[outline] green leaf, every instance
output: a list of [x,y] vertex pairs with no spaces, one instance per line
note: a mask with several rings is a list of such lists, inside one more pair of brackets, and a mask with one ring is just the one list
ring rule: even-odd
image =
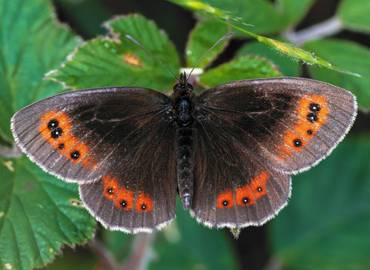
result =
[[200,82],[203,86],[212,87],[225,83],[237,80],[248,79],[262,78],[282,76],[277,67],[271,63],[271,62],[264,58],[257,56],[246,55],[246,56],[239,57],[227,63],[221,65],[215,68],[209,70],[200,76]]
[[271,234],[273,242],[274,255],[283,263],[284,269],[306,270],[311,269],[329,270],[344,269],[370,269],[369,255],[370,237],[370,206],[369,202],[370,186],[370,171],[367,166],[370,158],[370,142],[368,136],[364,137],[349,138],[339,146],[331,156],[321,164],[308,172],[294,178],[292,197],[287,208],[273,221]]
[[228,39],[222,41],[213,48],[209,50],[217,41],[227,33],[229,29],[228,26],[217,20],[211,19],[209,20],[200,20],[190,34],[186,48],[187,66],[190,67],[204,68],[207,66],[224,50],[228,43]]
[[[73,88],[92,88],[110,86],[129,86],[148,87],[164,91],[169,90],[174,82],[174,75],[178,73],[179,67],[179,60],[174,46],[163,31],[158,28],[155,23],[139,15],[130,15],[128,16],[118,17],[110,21],[105,24],[109,31],[110,36],[97,38],[87,42],[81,46],[71,55],[66,63],[59,69],[49,74],[49,78],[63,83],[67,86]],[[126,38],[126,35],[130,35],[143,46],[144,50]]]
[[337,73],[329,70],[316,68],[317,67],[310,67],[310,71],[313,77],[319,80],[326,81],[342,87],[351,91],[357,96],[360,106],[364,108],[370,108],[370,78],[368,74],[370,69],[370,53],[369,49],[353,42],[335,39],[327,39],[323,40],[313,41],[305,44],[304,46],[309,49],[314,51],[328,59],[337,66],[344,69],[350,69],[362,75],[361,77],[356,77]]
[[370,21],[369,17],[370,11],[370,1],[365,0],[343,0],[340,5],[338,11],[338,15],[342,22],[345,28],[357,31],[369,33],[370,31]]
[[245,45],[238,51],[237,55],[240,56],[254,54],[262,56],[270,60],[277,65],[284,75],[291,76],[300,76],[300,66],[298,62],[283,55],[275,50],[260,43],[256,42],[250,42]]
[[202,1],[196,0],[168,0],[171,2],[187,7],[191,9],[199,7],[204,7],[211,12],[212,8],[209,9],[205,6],[213,7],[225,11],[231,19],[234,19],[238,21],[243,21],[249,24],[255,33],[274,33],[279,32],[298,23],[298,22],[306,13],[309,8],[312,4],[314,0],[303,0],[299,1],[293,0],[280,0],[275,3],[267,0],[228,0],[224,1],[214,0],[206,0]]
[[62,90],[61,86],[53,82],[43,80],[44,74],[51,69],[56,68],[73,48],[79,43],[79,39],[73,35],[71,31],[57,22],[49,1],[41,0],[0,0],[0,33],[0,117],[0,137],[4,140],[11,142],[12,138],[9,125],[10,119],[14,112],[37,99],[52,95]]
[[95,223],[86,210],[82,207],[78,197],[77,186],[64,183],[45,173],[24,157],[19,159],[8,159],[0,158],[0,173],[2,177],[0,183],[0,269],[31,269],[43,266],[52,261],[64,244],[71,245],[85,242],[94,236]]
[[[226,237],[225,230],[211,230],[197,223],[194,219],[189,216],[188,212],[183,209],[181,203],[178,203],[176,220],[167,228],[162,233],[158,234],[153,248],[156,259],[152,261],[149,269],[171,270],[208,269],[216,270],[221,269],[229,269],[227,270],[237,269],[236,260],[235,256],[232,251],[231,244]],[[178,261],[181,257],[181,263]]]
[[292,27],[299,23],[299,22],[306,14],[315,1],[316,0],[299,0],[301,1],[293,0],[279,0],[281,1],[277,1],[276,8],[280,15],[281,20],[285,23],[284,26],[285,28],[290,27]]
[[[254,39],[261,43],[273,48],[279,52],[284,54],[294,59],[301,60],[308,64],[316,65],[340,72],[356,76],[357,74],[351,72],[346,69],[341,69],[333,65],[329,62],[317,56],[312,53],[284,42],[256,34],[254,28],[249,25],[240,17],[236,17],[229,11],[227,11],[207,3],[212,1],[190,0],[167,0],[189,9],[196,11],[203,12],[226,23],[246,36]],[[274,23],[272,17],[269,22],[270,23]]]

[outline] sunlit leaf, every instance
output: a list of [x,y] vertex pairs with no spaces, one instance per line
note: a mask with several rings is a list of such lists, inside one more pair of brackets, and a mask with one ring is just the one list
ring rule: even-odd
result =
[[[250,22],[244,20],[240,17],[235,16],[232,11],[226,10],[209,4],[208,1],[196,0],[168,0],[170,1],[184,7],[192,10],[206,13],[208,15],[218,19],[233,27],[233,28],[246,36],[254,39],[261,43],[262,43],[273,48],[279,52],[295,59],[301,60],[308,64],[320,66],[340,72],[358,76],[358,74],[347,71],[350,69],[341,69],[333,65],[329,62],[320,57],[319,57],[312,53],[304,50],[288,43],[279,41],[274,39],[256,34],[253,26],[249,25]],[[273,21],[269,21],[269,23],[274,23]]]
[[[128,16],[118,17],[106,23],[110,35],[106,37],[100,37],[85,43],[76,50],[62,67],[55,71],[50,73],[48,77],[54,80],[61,82],[67,86],[73,88],[92,88],[108,86],[136,86],[154,88],[162,91],[166,91],[171,88],[179,69],[179,60],[174,46],[170,41],[164,32],[159,29],[153,22],[140,15],[130,15]],[[127,39],[126,35],[132,37],[134,41]],[[134,43],[139,42],[140,46]]]
[[351,91],[355,94],[361,107],[364,108],[370,108],[370,78],[369,74],[370,66],[370,50],[356,43],[337,39],[329,39],[325,40],[314,41],[304,44],[307,48],[318,53],[331,61],[337,66],[344,69],[350,69],[362,75],[361,77],[357,77],[344,74],[340,74],[326,69],[322,69],[315,67],[310,67],[310,71],[313,77],[319,80],[326,81],[342,87]]
[[237,80],[262,78],[282,76],[277,67],[269,61],[262,57],[247,55],[245,56],[239,57],[227,63],[221,65],[215,68],[209,70],[200,76],[200,82],[203,86],[212,87],[225,83]]
[[[191,67],[204,68],[212,62],[224,49],[227,45],[229,40],[224,35],[228,33],[229,27],[223,23],[217,20],[201,20],[192,31],[189,37],[186,49],[187,66]],[[216,44],[223,36],[227,39],[225,39]]]
[[53,260],[63,245],[71,245],[84,243],[94,235],[95,223],[88,213],[82,206],[78,196],[77,187],[71,184],[64,183],[45,173],[24,157],[19,159],[8,159],[0,158],[0,173],[1,177],[0,186],[0,269],[15,269],[20,270],[41,267]]
[[43,80],[44,74],[51,69],[58,67],[67,55],[79,42],[79,38],[72,34],[70,30],[58,23],[55,19],[53,11],[48,1],[42,0],[35,0],[31,1],[25,0],[0,0],[0,42],[1,63],[0,68],[0,137],[4,140],[10,142],[12,141],[9,122],[12,115],[19,109],[38,99],[55,94],[63,88],[54,82]]
[[243,46],[238,52],[237,56],[248,55],[253,54],[262,56],[270,60],[277,65],[283,74],[289,76],[300,76],[300,71],[299,62],[298,62],[283,55],[275,50],[260,43],[256,42],[250,42]]
[[247,22],[249,26],[249,29],[256,33],[275,33],[293,26],[304,16],[314,0],[303,0],[299,1],[293,0],[280,0],[273,2],[266,0],[228,0],[224,1],[214,0],[171,0],[169,1],[181,5],[194,10],[204,10],[216,15],[228,16],[231,20]]

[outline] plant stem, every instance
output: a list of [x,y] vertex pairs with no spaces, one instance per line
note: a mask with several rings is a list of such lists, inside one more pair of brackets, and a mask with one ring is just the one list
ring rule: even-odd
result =
[[121,264],[112,256],[103,243],[95,239],[89,242],[89,246],[92,251],[96,254],[100,261],[99,262],[102,268],[106,270],[142,270],[146,269],[152,257],[152,251],[151,247],[156,233],[146,234],[137,234],[132,245],[132,252],[126,262]]
[[21,157],[22,155],[22,153],[18,147],[14,144],[12,147],[4,146],[5,145],[0,145],[0,156],[7,158],[14,158]]
[[272,257],[268,262],[265,268],[263,269],[268,270],[280,270],[282,269],[282,265],[281,261],[277,258],[276,257]]
[[95,239],[91,240],[88,245],[93,252],[97,255],[100,261],[99,261],[101,265],[102,269],[111,270],[119,270],[120,268],[117,262],[101,242]]
[[343,30],[343,26],[339,18],[333,17],[327,20],[311,26],[302,30],[295,32],[291,30],[286,31],[283,35],[288,41],[292,43],[297,45],[301,45],[306,42],[313,40],[331,36]]
[[153,242],[155,233],[146,234],[142,233],[144,234],[138,234],[135,238],[135,240],[133,244],[133,248],[132,252],[130,256],[126,262],[121,268],[121,270],[142,270],[147,269],[148,264],[153,256],[152,255],[152,251],[151,247]]

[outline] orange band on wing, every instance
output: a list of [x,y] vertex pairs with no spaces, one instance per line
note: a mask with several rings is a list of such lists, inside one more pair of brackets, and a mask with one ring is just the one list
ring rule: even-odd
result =
[[287,130],[284,135],[283,144],[281,148],[282,158],[285,158],[291,156],[293,152],[300,152],[305,146],[317,133],[322,126],[326,123],[329,112],[328,103],[324,96],[316,95],[311,95],[300,99],[298,103],[297,107],[295,111],[297,116],[296,122],[291,130]]
[[267,182],[270,176],[267,171],[261,171],[257,176],[253,177],[249,183],[235,189],[235,197],[236,203],[233,199],[233,190],[227,190],[220,193],[217,197],[216,208],[231,208],[235,204],[239,206],[250,206],[255,204],[257,200],[267,195]]
[[113,201],[115,207],[121,210],[125,211],[129,211],[134,210],[140,213],[145,212],[149,212],[153,211],[154,205],[153,201],[150,196],[143,192],[139,191],[136,200],[135,209],[134,206],[134,191],[130,190],[123,186],[120,186],[117,178],[109,176],[102,176],[103,186],[103,196],[108,200]]
[[106,199],[110,200],[114,200],[116,196],[119,191],[119,187],[118,182],[116,178],[107,176],[103,176],[102,178],[103,184],[103,194]]
[[68,115],[64,112],[48,111],[41,116],[40,119],[39,131],[43,138],[55,149],[61,154],[72,162],[76,164],[81,163],[85,168],[92,169],[96,166],[96,162],[90,156],[90,150],[88,146],[84,143],[80,141],[73,135],[72,130],[72,123]]
[[229,208],[233,207],[233,198],[232,191],[230,190],[228,190],[223,192],[219,194],[218,193],[216,207],[219,208]]
[[123,209],[121,210],[127,211],[131,210],[133,206],[134,194],[134,192],[127,189],[123,187],[119,189],[117,194],[114,200],[115,207],[118,208]]
[[151,198],[149,196],[144,193],[140,192],[137,198],[136,199],[136,211],[139,212],[151,212],[153,209],[153,202]]

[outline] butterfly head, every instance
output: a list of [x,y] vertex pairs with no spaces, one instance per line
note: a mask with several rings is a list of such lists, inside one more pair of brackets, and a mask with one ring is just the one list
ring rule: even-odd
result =
[[173,88],[173,89],[175,96],[191,96],[193,90],[193,86],[188,82],[188,78],[185,72],[181,73],[177,83]]

